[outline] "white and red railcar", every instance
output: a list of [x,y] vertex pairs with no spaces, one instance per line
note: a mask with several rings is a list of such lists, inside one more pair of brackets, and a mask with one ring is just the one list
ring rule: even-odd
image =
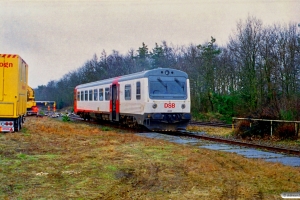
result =
[[150,130],[172,131],[185,129],[191,118],[190,109],[190,86],[188,76],[185,72],[168,68],[159,68],[99,81],[84,84],[76,86],[74,97],[74,109],[75,113],[85,119],[93,118],[99,120],[107,120],[130,126],[135,126],[139,125],[147,127]]

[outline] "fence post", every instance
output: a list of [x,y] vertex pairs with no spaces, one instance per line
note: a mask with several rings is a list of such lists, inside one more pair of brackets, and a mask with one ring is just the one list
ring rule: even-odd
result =
[[297,123],[297,139],[299,136],[299,123]]
[[271,123],[271,137],[272,135],[272,130],[273,132],[272,127],[272,120],[270,121]]
[[298,137],[298,133],[299,127],[298,123],[295,122],[295,135],[297,139]]

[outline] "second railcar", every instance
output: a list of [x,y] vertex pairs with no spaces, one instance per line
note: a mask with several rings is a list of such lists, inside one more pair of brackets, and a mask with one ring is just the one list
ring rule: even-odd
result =
[[156,69],[150,70],[108,79],[79,85],[75,88],[74,95],[74,109],[75,113],[86,119],[94,118],[100,120],[108,120],[118,122],[130,126],[136,126],[141,125],[146,127],[150,130],[171,131],[185,129],[191,117],[190,110],[190,86],[188,76],[185,72],[178,70],[167,68],[160,68]]

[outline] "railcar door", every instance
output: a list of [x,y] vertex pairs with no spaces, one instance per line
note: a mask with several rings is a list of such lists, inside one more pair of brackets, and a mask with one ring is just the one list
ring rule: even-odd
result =
[[119,103],[118,92],[118,88],[119,88],[117,84],[113,84],[111,88],[112,95],[111,96],[111,106],[112,110],[111,108],[112,114],[111,112],[112,117],[112,121],[119,121]]
[[77,93],[77,89],[74,89],[74,112],[77,113],[77,103],[79,97],[80,99],[80,95],[78,94]]

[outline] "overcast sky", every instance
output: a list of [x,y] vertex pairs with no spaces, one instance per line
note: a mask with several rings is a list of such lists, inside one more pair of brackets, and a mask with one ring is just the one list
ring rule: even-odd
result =
[[104,49],[109,55],[114,49],[124,55],[131,49],[137,50],[144,42],[151,50],[156,43],[160,44],[165,40],[169,45],[180,46],[188,46],[192,44],[202,44],[210,40],[211,35],[215,38],[218,45],[227,45],[229,36],[234,34],[237,22],[241,20],[245,21],[248,16],[253,16],[261,20],[265,26],[276,24],[300,23],[300,0],[104,0],[66,1],[42,0],[38,1],[18,0],[0,0],[0,53],[7,54],[18,54],[29,64],[29,85],[35,88],[39,85],[45,85],[51,80],[59,80],[63,75],[80,67],[95,54],[99,56]]

